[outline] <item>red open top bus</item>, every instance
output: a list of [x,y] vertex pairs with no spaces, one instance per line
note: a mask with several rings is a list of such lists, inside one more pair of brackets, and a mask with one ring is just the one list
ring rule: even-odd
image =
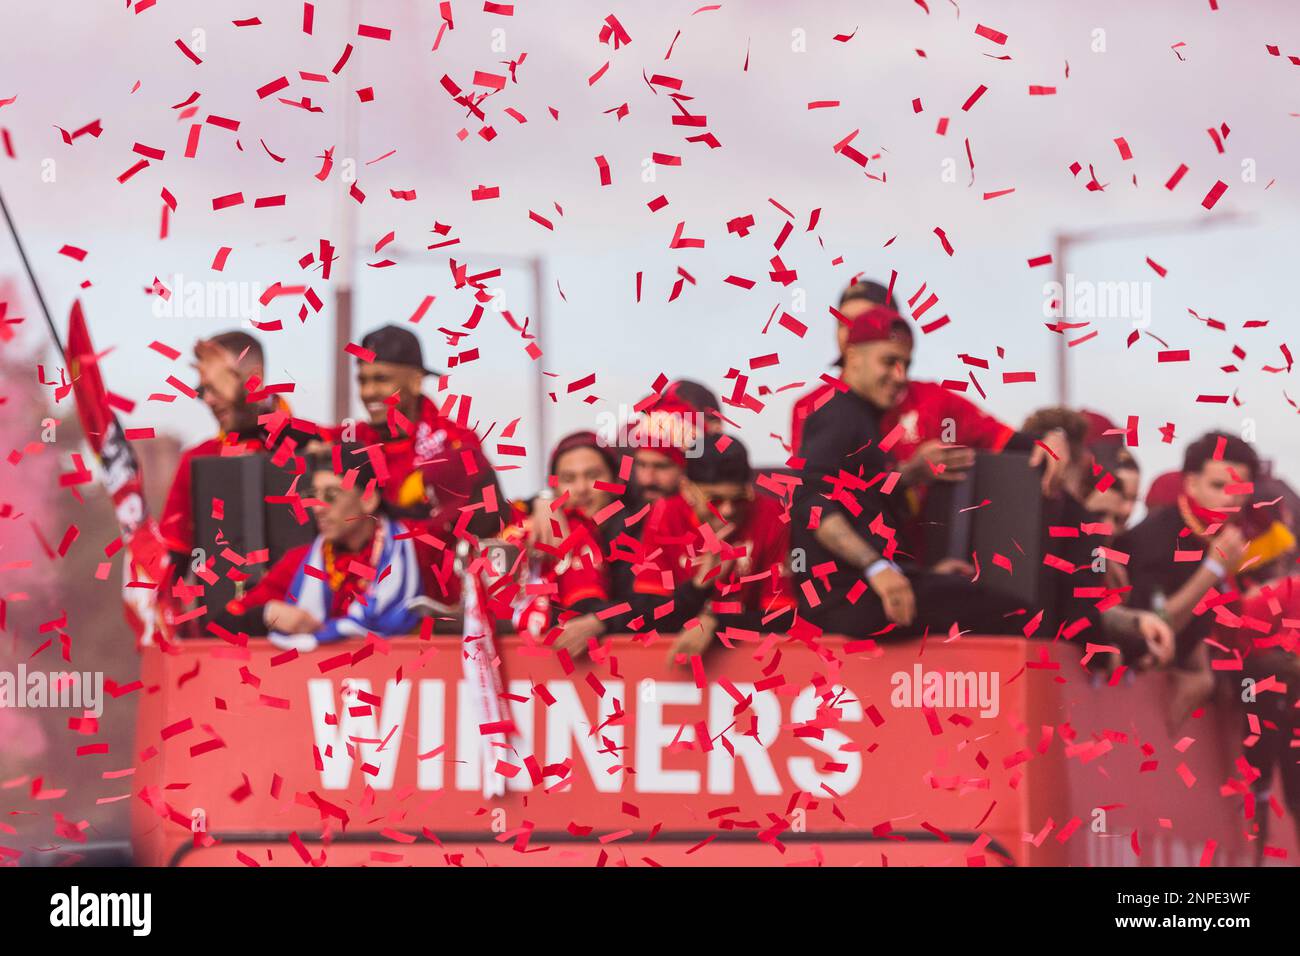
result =
[[504,797],[484,798],[481,742],[473,699],[463,681],[459,640],[409,638],[335,644],[301,656],[253,638],[245,647],[208,639],[146,649],[138,726],[139,786],[132,824],[137,861],[149,865],[875,865],[1210,865],[1289,864],[1297,858],[1292,822],[1278,818],[1280,802],[1255,804],[1243,773],[1237,715],[1205,708],[1171,736],[1165,726],[1166,677],[1154,673],[1097,685],[1071,645],[979,636],[882,646],[827,637],[815,646],[779,638],[780,667],[754,644],[714,649],[702,673],[666,666],[664,644],[616,637],[598,661],[583,661],[567,674],[555,656],[506,637],[498,644],[517,733],[495,758],[508,786]]

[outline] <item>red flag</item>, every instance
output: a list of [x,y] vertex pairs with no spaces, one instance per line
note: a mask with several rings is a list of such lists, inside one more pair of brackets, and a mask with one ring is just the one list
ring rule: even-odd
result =
[[142,476],[138,462],[110,405],[80,303],[75,301],[72,309],[66,353],[75,404],[85,437],[102,466],[104,483],[112,499],[128,554],[124,569],[123,599],[125,615],[142,645],[166,638],[170,633],[159,592],[167,572],[168,558],[156,520],[149,512],[143,496]]

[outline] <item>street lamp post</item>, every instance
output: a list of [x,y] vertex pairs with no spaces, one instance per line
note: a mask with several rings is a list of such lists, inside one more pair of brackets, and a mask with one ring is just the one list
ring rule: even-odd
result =
[[[1056,281],[1062,292],[1061,312],[1063,322],[1066,317],[1065,289],[1068,276],[1066,262],[1070,249],[1079,245],[1123,239],[1196,232],[1222,225],[1249,223],[1249,217],[1233,212],[1226,212],[1200,219],[1188,221],[1170,221],[1109,226],[1074,232],[1057,232],[1054,237],[1054,261]],[[1062,329],[1057,340],[1057,401],[1062,406],[1069,405],[1070,389],[1068,351],[1069,345]]]

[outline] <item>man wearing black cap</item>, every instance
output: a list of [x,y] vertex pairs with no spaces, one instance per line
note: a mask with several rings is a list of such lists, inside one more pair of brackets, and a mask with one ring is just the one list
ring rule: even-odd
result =
[[[406,519],[446,541],[457,531],[483,536],[497,533],[501,527],[504,507],[493,468],[486,459],[477,435],[467,426],[447,418],[421,390],[425,374],[435,374],[425,367],[419,340],[408,330],[391,324],[368,333],[360,345],[370,356],[359,359],[357,372],[358,392],[370,419],[356,425],[356,440],[363,444],[381,444],[388,474],[380,477],[384,498],[394,516]],[[444,549],[449,561],[453,548]]]
[[703,417],[703,429],[706,435],[720,435],[725,431],[724,420],[722,416],[718,396],[710,389],[701,383],[685,379],[680,379],[673,382],[665,389],[664,397],[682,402],[691,407]]

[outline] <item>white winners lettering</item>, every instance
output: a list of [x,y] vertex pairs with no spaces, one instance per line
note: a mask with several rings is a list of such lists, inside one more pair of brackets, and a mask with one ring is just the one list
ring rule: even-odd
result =
[[388,789],[392,787],[403,737],[402,731],[411,689],[410,681],[388,680],[378,716],[375,705],[365,701],[371,694],[370,681],[363,679],[350,680],[352,692],[341,704],[330,679],[312,679],[307,682],[315,739],[322,763],[322,785],[327,789],[345,789],[348,785],[356,755],[360,756],[362,771],[375,789]]
[[[542,784],[534,784],[531,773],[522,770],[506,780],[509,791],[523,792],[555,786],[561,778],[554,768],[567,763],[601,792],[732,794],[742,772],[756,795],[779,795],[793,787],[813,793],[828,785],[840,794],[853,790],[860,781],[863,763],[848,735],[831,724],[862,722],[864,709],[850,690],[836,685],[829,707],[810,685],[792,699],[740,682],[734,689],[751,703],[736,716],[737,700],[720,684],[702,690],[690,681],[656,681],[653,696],[626,695],[624,681],[608,680],[598,701],[586,683],[560,679],[544,684],[552,702],[547,705],[526,679],[509,681],[510,709],[517,730],[508,749],[503,746],[495,758],[520,768],[530,756],[545,773]],[[473,694],[466,682],[437,679],[387,681],[382,697],[374,696],[366,679],[345,678],[347,699],[339,699],[344,688],[329,678],[307,680],[315,743],[320,759],[323,789],[345,790],[362,780],[376,790],[392,790],[408,724],[408,707],[414,689],[416,784],[420,790],[477,791],[482,785],[479,728]],[[695,723],[705,717],[712,741],[702,770],[669,766],[681,760],[681,744],[695,741]],[[769,751],[782,734],[795,737],[811,753],[775,760]]]
[[50,924],[54,927],[129,927],[135,936],[149,936],[151,931],[151,893],[81,893],[78,886],[73,885],[68,893],[56,893],[51,898]]

